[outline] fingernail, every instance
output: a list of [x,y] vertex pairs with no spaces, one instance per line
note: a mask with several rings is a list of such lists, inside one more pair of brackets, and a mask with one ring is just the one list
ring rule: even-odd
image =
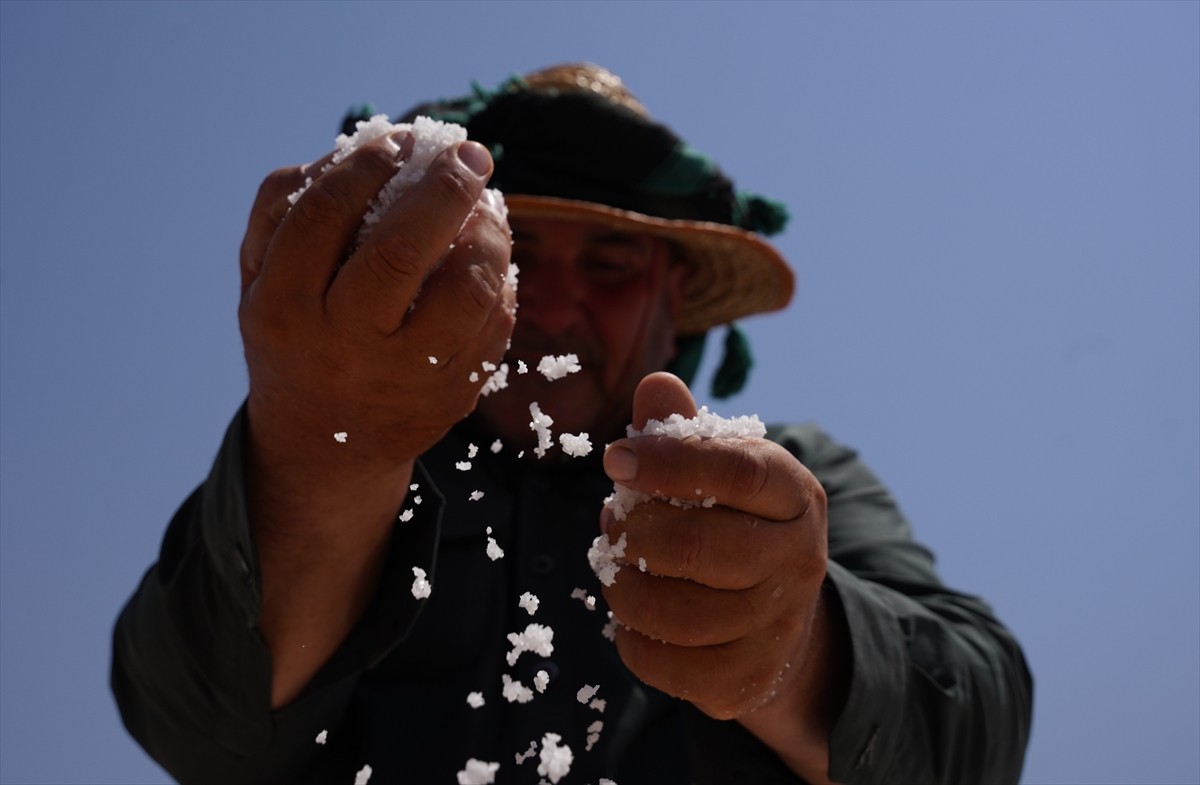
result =
[[604,535],[608,534],[609,527],[614,519],[614,515],[610,508],[606,507],[602,507],[600,517],[600,527],[601,531]]
[[638,459],[636,454],[628,448],[617,446],[610,446],[605,452],[603,460],[605,470],[609,477],[615,481],[622,482],[634,480],[638,471]]
[[491,157],[484,146],[476,142],[466,141],[458,147],[457,152],[459,159],[473,172],[480,177],[484,177],[490,173],[492,165]]
[[393,147],[394,158],[398,161],[406,161],[411,155],[413,147],[413,138],[410,130],[401,130],[393,133],[387,138]]

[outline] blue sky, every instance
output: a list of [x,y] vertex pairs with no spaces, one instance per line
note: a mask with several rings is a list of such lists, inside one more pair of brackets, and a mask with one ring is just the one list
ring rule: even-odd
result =
[[593,60],[618,71],[648,107],[749,189],[786,201],[794,219],[777,244],[798,270],[798,294],[787,312],[745,322],[759,361],[747,391],[716,409],[774,420],[815,420],[858,450],[891,487],[952,586],[986,597],[1024,642],[1037,682],[1035,729],[1024,776],[1027,783],[1200,782],[1200,4],[1195,2],[893,3],[28,3],[5,0],[0,3],[0,775],[2,783],[155,783],[167,778],[124,734],[107,689],[109,635],[115,615],[155,555],[166,520],[203,475],[246,386],[236,322],[237,248],[257,183],[273,168],[314,159],[330,147],[344,108],[365,99],[390,112],[562,60]]

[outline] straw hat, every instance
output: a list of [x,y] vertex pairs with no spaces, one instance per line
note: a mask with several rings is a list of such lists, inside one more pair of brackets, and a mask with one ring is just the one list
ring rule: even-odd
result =
[[788,304],[794,289],[794,275],[780,254],[756,232],[769,234],[782,228],[788,217],[780,204],[735,190],[731,181],[706,157],[689,147],[667,127],[656,122],[616,75],[594,64],[581,63],[556,66],[511,79],[492,92],[477,87],[471,96],[422,104],[407,113],[407,119],[421,114],[465,125],[469,137],[489,147],[496,164],[491,184],[503,192],[511,216],[594,221],[616,229],[664,237],[677,245],[689,269],[684,300],[677,326],[680,335],[696,334],[749,315],[781,309]]

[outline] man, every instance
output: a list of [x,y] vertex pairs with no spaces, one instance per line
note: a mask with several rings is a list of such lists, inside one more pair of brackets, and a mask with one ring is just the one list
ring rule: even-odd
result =
[[[774,250],[754,233],[783,223],[772,203],[737,193],[722,172],[650,118],[614,75],[593,65],[554,67],[461,100],[425,105],[418,112],[465,123],[473,140],[447,149],[352,253],[350,247],[369,204],[412,146],[405,134],[364,145],[335,166],[280,170],[263,183],[243,243],[241,321],[251,388],[207,479],[171,521],[160,556],[116,624],[112,685],[129,730],[174,776],[186,782],[465,782],[686,783],[1016,781],[1030,724],[1031,681],[1018,646],[982,602],[944,587],[886,491],[852,454],[810,426],[773,428],[769,438],[623,438],[625,425],[697,414],[686,385],[666,367],[689,377],[705,330],[787,304],[792,274]],[[600,448],[586,457],[535,456],[530,404],[537,402],[559,433],[587,433]],[[625,545],[616,580],[602,588],[586,562],[587,549],[602,530],[602,543]],[[555,381],[513,369],[568,352],[579,356],[580,371]],[[600,504],[616,483],[656,496],[620,519]],[[480,397],[490,367],[509,362],[508,388]],[[552,644],[517,645],[530,622],[553,628]],[[506,194],[508,216],[484,190],[489,180]],[[428,600],[418,599],[422,575],[433,585]],[[509,257],[520,268],[519,291],[513,288]]]

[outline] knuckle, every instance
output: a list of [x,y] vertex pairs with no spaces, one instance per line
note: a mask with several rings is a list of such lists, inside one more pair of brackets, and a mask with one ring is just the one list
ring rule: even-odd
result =
[[455,167],[435,165],[426,175],[425,180],[433,198],[447,207],[456,209],[465,215],[478,198],[478,184],[467,177],[464,172]]
[[423,266],[421,262],[425,251],[414,238],[406,233],[394,233],[373,246],[367,254],[366,261],[368,267],[385,285],[409,281],[423,274]]
[[766,485],[769,477],[769,465],[759,457],[756,453],[745,446],[741,446],[735,453],[732,470],[728,475],[731,490],[736,497],[751,499],[757,497]]
[[324,180],[319,180],[309,187],[293,207],[304,221],[319,225],[324,225],[344,221],[353,211],[349,195],[339,187]]
[[691,518],[677,520],[670,528],[670,547],[672,556],[680,573],[685,576],[694,575],[703,564],[704,552],[704,543],[701,527],[694,525]]

